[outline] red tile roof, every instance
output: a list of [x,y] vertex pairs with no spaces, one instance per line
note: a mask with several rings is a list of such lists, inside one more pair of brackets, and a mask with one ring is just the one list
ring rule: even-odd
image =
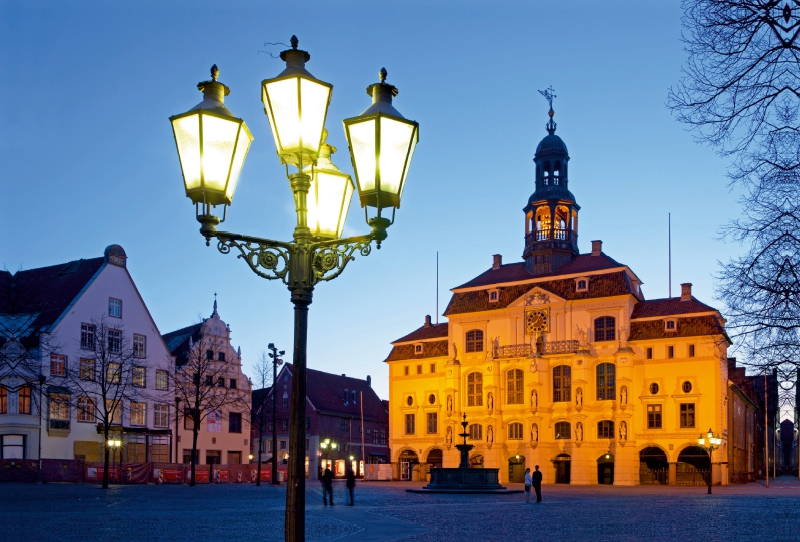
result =
[[727,336],[723,326],[719,320],[714,315],[707,315],[705,316],[699,316],[683,318],[677,321],[677,330],[673,332],[667,332],[665,329],[664,320],[632,321],[629,341],[660,339],[664,338],[720,335]]
[[705,304],[692,297],[691,300],[684,301],[679,297],[669,298],[641,301],[635,305],[631,318],[633,319],[679,315],[703,312],[716,312],[716,309]]
[[541,288],[567,300],[586,299],[628,294],[633,294],[633,290],[624,271],[609,273],[593,276],[589,281],[587,292],[577,292],[574,278],[553,280],[504,287],[500,289],[498,302],[489,303],[488,295],[485,290],[454,293],[445,311],[445,315],[492,310],[504,308],[535,288]]
[[413,344],[399,345],[393,347],[389,355],[385,361],[420,359],[447,356],[449,352],[448,340],[442,341],[434,341],[424,343],[422,354],[416,355]]
[[561,267],[552,273],[533,276],[525,269],[524,262],[503,265],[498,269],[490,269],[470,281],[455,288],[456,289],[483,286],[494,284],[528,280],[533,278],[552,277],[563,275],[597,271],[625,266],[602,253],[599,255],[583,254],[576,257],[569,263]]
[[404,342],[417,341],[442,337],[448,337],[448,323],[446,323],[424,325],[411,333],[392,342],[392,344]]

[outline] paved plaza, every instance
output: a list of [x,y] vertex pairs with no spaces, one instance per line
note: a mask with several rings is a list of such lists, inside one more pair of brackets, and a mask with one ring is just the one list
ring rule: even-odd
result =
[[[800,480],[784,476],[767,489],[760,484],[714,487],[714,496],[707,496],[705,487],[673,487],[543,486],[544,503],[524,505],[522,495],[420,495],[404,491],[423,484],[362,483],[357,486],[356,507],[344,506],[346,489],[340,484],[335,484],[336,507],[323,507],[320,487],[312,481],[308,493],[307,532],[309,541],[354,541],[405,540],[413,542],[444,541],[604,540],[615,541],[749,540],[764,537],[771,540],[800,540]],[[114,486],[105,492],[92,485],[48,484],[44,485],[6,484],[0,486],[0,540],[18,541],[53,539],[63,541],[113,540],[180,541],[282,541],[284,487],[246,485],[186,486]]]

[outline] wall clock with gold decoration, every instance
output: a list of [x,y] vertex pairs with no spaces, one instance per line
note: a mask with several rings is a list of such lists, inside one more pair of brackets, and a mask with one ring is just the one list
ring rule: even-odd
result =
[[549,331],[549,315],[547,310],[532,310],[526,311],[525,318],[526,334],[544,333]]

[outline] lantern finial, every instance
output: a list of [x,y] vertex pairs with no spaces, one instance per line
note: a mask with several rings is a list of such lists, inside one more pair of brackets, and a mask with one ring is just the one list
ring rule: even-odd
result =
[[290,40],[290,45],[291,43],[292,48],[296,50],[298,47],[299,42],[298,38],[294,35],[293,35]]
[[219,75],[219,71],[220,71],[216,64],[212,65],[210,72],[213,81],[217,81]]
[[388,75],[388,73],[384,66],[382,67],[379,73],[380,82],[383,84],[385,81]]

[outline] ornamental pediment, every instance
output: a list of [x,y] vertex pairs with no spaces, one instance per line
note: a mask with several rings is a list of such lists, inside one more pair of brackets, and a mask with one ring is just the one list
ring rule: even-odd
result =
[[536,286],[509,304],[509,308],[526,308],[545,307],[566,302],[566,299],[538,286]]

